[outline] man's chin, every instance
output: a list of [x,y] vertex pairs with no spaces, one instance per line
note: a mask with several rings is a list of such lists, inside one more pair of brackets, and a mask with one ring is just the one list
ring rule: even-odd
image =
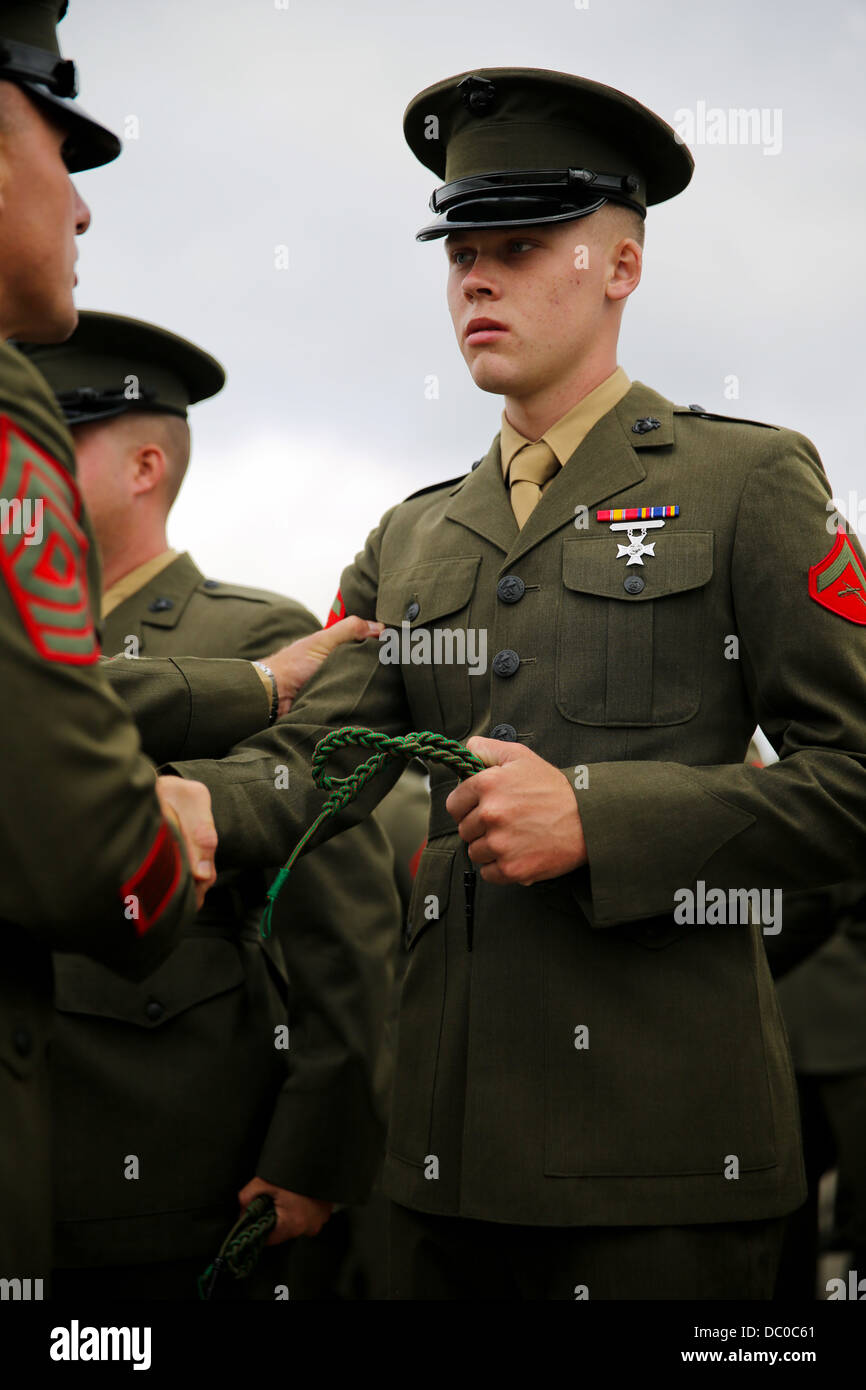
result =
[[506,395],[516,383],[515,373],[507,364],[491,355],[479,355],[470,366],[470,373],[475,385],[480,389],[490,393]]
[[10,335],[13,339],[30,344],[50,344],[66,341],[75,330],[78,324],[78,310],[70,298],[68,302],[41,307],[25,315],[21,325]]

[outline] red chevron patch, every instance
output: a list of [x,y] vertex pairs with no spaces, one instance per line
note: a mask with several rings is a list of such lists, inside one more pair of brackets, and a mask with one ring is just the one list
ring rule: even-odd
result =
[[100,654],[89,598],[86,568],[88,540],[79,524],[83,503],[74,479],[61,464],[44,451],[5,414],[0,417],[0,569],[31,641],[39,654],[49,660],[70,664],[92,664]]

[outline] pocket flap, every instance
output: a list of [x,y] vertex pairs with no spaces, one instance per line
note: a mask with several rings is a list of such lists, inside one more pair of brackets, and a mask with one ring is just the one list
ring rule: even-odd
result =
[[456,850],[427,847],[422,855],[413,885],[407,916],[407,925],[405,942],[407,949],[412,949],[425,929],[435,923],[444,919],[449,897],[453,862]]
[[[430,622],[467,606],[473,593],[481,556],[444,557],[400,570],[383,573],[380,577],[375,618],[397,628],[404,621],[408,621],[412,627],[426,625]],[[413,616],[409,616],[410,605],[413,605]]]
[[195,937],[182,940],[166,961],[143,981],[133,982],[82,956],[57,954],[54,958],[56,984],[55,1005],[60,1012],[96,1016],[136,1025],[148,1029],[159,1027],[189,1009],[239,986],[244,981],[244,970],[237,950],[231,942],[215,937]]
[[[642,565],[627,566],[625,557],[617,557],[616,545],[627,543],[627,533],[614,532],[590,539],[565,541],[563,548],[563,583],[568,589],[634,603],[653,599],[700,587],[708,582],[713,573],[713,531],[665,532],[660,529],[646,534],[644,544],[654,544],[654,553],[646,557]],[[629,594],[622,585],[627,575],[639,575],[645,582],[639,594]]]

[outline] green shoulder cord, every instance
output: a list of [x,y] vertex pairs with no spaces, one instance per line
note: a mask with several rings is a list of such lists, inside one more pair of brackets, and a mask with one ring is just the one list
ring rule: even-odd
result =
[[214,1260],[197,1280],[199,1298],[204,1301],[211,1300],[217,1282],[222,1272],[227,1270],[236,1281],[247,1278],[254,1268],[268,1235],[277,1222],[272,1197],[268,1194],[259,1194],[249,1204],[230,1231]]
[[[273,907],[300,853],[322,824],[354,799],[365,785],[392,759],[401,758],[408,762],[415,758],[448,766],[463,780],[486,768],[484,762],[458,741],[430,731],[412,732],[400,737],[391,737],[380,732],[358,727],[344,727],[329,734],[316,745],[311,764],[312,776],[316,785],[330,791],[319,815],[295,847],[287,862],[276,877],[267,894],[268,901],[261,925],[262,938],[271,934]],[[331,778],[324,770],[332,750],[352,745],[376,749],[374,754],[345,777]],[[464,874],[467,927],[467,948],[471,951],[474,904],[475,872],[471,865]]]

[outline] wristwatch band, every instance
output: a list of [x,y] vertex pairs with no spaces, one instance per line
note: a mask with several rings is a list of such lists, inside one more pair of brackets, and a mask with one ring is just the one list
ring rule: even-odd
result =
[[274,723],[279,709],[279,693],[277,680],[275,675],[271,668],[261,661],[256,660],[251,663],[267,675],[271,681],[272,693],[271,706],[269,720],[269,725]]

